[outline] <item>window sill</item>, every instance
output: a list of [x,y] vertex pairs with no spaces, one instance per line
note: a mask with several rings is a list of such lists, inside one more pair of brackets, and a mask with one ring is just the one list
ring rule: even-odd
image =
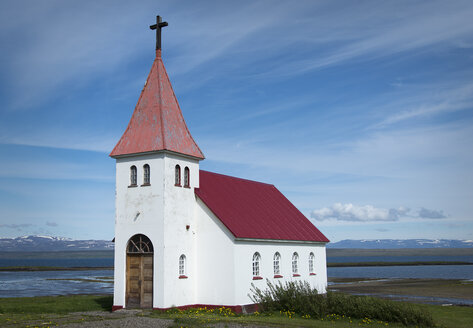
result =
[[317,273],[311,273],[308,275],[313,276],[317,275],[315,274]]
[[185,275],[181,275],[180,274],[179,279],[186,279],[189,277]]
[[145,183],[147,184],[142,184],[141,187],[150,186],[152,185],[149,183]]
[[139,186],[136,184],[131,184],[133,185],[129,185],[128,188],[134,188]]
[[184,186],[184,188],[186,188],[190,189],[190,186]]
[[182,187],[181,184],[176,184],[173,186],[178,187]]
[[254,275],[253,280],[261,280],[264,279],[260,276],[255,276]]
[[283,276],[281,275],[274,275],[274,278],[283,278]]
[[293,277],[299,277],[302,275],[298,274],[293,274]]

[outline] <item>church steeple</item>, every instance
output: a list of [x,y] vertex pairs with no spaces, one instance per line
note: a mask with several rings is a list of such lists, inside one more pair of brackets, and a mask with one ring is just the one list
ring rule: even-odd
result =
[[149,28],[157,30],[156,56],[145,85],[142,91],[130,121],[126,130],[110,154],[111,157],[116,157],[167,150],[200,159],[205,159],[203,154],[191,135],[184,120],[183,116],[166,71],[161,56],[161,28],[168,25],[166,22],[162,22],[160,16],[157,16],[157,23]]

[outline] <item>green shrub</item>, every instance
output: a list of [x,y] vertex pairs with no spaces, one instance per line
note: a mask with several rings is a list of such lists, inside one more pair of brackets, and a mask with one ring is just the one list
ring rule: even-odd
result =
[[262,311],[266,311],[270,312],[275,311],[289,311],[294,312],[301,316],[305,315],[309,315],[314,318],[321,318],[330,314],[334,314],[343,315],[349,317],[362,319],[366,318],[390,322],[397,322],[407,325],[415,325],[423,327],[433,327],[434,323],[431,314],[425,310],[412,304],[385,300],[372,297],[362,296],[355,296],[329,292],[326,294],[318,294],[316,289],[311,287],[307,282],[290,282],[273,284],[268,280],[266,289],[262,290],[252,285],[250,298],[254,302],[259,304]]

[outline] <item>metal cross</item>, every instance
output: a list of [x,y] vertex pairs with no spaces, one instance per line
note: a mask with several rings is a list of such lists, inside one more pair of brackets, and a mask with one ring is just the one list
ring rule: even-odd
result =
[[158,15],[156,18],[156,24],[150,26],[151,31],[152,30],[156,30],[156,50],[161,49],[161,28],[169,25],[168,24],[167,22],[162,22],[162,18]]

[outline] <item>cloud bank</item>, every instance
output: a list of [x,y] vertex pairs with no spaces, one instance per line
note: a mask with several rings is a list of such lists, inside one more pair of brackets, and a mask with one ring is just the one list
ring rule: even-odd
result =
[[405,207],[387,209],[381,208],[377,208],[371,205],[355,205],[350,203],[344,204],[340,203],[336,203],[331,206],[311,211],[311,216],[313,219],[321,221],[326,220],[330,220],[362,222],[385,221],[397,221],[403,217],[426,219],[443,219],[447,216],[441,211],[422,208],[416,211]]

